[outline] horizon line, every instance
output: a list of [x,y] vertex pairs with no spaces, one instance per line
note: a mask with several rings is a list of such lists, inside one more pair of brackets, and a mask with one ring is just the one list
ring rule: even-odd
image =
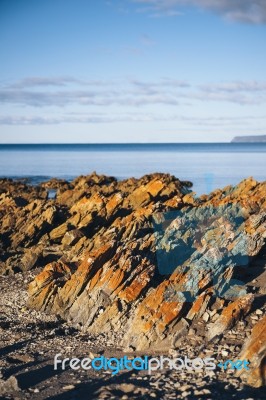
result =
[[75,142],[71,143],[70,142],[66,143],[26,143],[0,143],[0,146],[108,146],[147,146],[151,145],[155,146],[164,145],[217,145],[229,144],[231,145],[248,144],[248,145],[255,144],[266,144],[266,141],[238,141],[240,142],[234,141],[228,141],[226,142],[129,142],[131,143],[118,142],[112,143],[108,142],[94,143],[79,143]]
[[[33,143],[35,142],[23,143],[0,143],[0,145],[160,145],[187,144],[233,144],[237,142],[227,141],[223,141],[225,142],[54,142],[56,143],[49,142]],[[244,143],[256,143],[254,142],[241,142]],[[262,142],[255,142],[258,143],[264,143]]]

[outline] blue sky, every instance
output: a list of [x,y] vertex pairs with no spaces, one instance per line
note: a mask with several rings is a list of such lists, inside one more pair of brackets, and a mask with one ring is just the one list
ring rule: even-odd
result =
[[80,142],[84,143],[117,142],[215,142],[228,141],[237,135],[256,135],[265,134],[266,112],[266,0],[44,0],[0,0],[0,143]]

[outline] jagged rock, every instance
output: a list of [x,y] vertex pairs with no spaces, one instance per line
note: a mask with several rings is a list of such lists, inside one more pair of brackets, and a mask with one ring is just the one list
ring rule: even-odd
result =
[[175,326],[175,330],[176,332],[174,336],[172,341],[172,345],[174,348],[178,346],[182,341],[183,338],[187,335],[189,327],[189,324],[186,319],[182,318]]
[[[14,197],[6,188],[0,196],[0,211],[2,218],[0,230],[0,243],[2,248],[1,271],[8,271],[14,267],[24,269],[45,265],[43,269],[29,286],[29,305],[40,310],[57,314],[83,330],[96,335],[103,334],[110,338],[119,333],[119,345],[138,350],[170,348],[188,331],[190,324],[199,321],[210,326],[207,338],[211,340],[231,328],[250,310],[254,297],[246,283],[252,273],[252,262],[265,246],[266,230],[266,182],[259,183],[250,177],[234,187],[227,187],[198,198],[188,190],[189,184],[167,174],[146,175],[139,179],[132,178],[121,181],[94,173],[86,177],[82,176],[70,183],[50,182],[34,193],[25,188],[32,195],[24,196],[21,186]],[[55,199],[43,199],[40,194],[52,185],[57,185],[57,195]],[[18,201],[18,197],[25,198],[25,205]]]
[[75,230],[70,230],[66,232],[62,240],[62,244],[64,247],[69,246],[73,246],[83,237],[84,237],[83,233],[78,229],[73,229]]
[[244,317],[250,310],[252,304],[254,300],[254,294],[249,294],[239,298],[233,302],[228,305],[222,312],[220,316],[214,323],[209,325],[208,329],[209,328],[207,336],[208,340],[211,340],[220,335],[226,330],[232,328],[237,321]]
[[[105,196],[101,188],[90,196],[84,195],[70,207],[69,224],[79,227],[77,231],[66,231],[62,244],[70,234],[81,230],[91,237],[84,260],[75,272],[58,284],[56,269],[50,270],[51,276],[49,280],[43,282],[42,290],[35,292],[34,283],[30,286],[31,302],[36,307],[59,314],[90,332],[95,333],[123,330],[124,334],[122,345],[126,348],[132,346],[138,349],[144,349],[151,346],[161,348],[172,343],[180,330],[179,322],[184,316],[189,320],[201,317],[216,299],[232,301],[216,320],[209,336],[210,340],[235,324],[242,315],[249,311],[253,298],[251,294],[242,297],[243,283],[233,280],[234,266],[248,267],[249,257],[256,255],[263,244],[265,229],[265,211],[256,206],[264,202],[265,184],[259,184],[252,179],[242,182],[239,186],[214,192],[202,202],[194,200],[187,206],[189,200],[183,201],[187,191],[182,192],[179,181],[172,180],[167,176],[157,175],[127,182],[119,183],[119,192]],[[81,182],[86,182],[86,187],[93,187],[90,179],[77,180],[78,191],[82,190]],[[178,199],[169,209],[170,197]],[[253,194],[256,200],[255,214],[253,204]],[[81,240],[79,236],[73,240],[79,244]],[[238,204],[247,199],[248,203]],[[41,272],[39,280],[43,280]]]
[[194,302],[187,315],[187,319],[193,320],[195,317],[200,318],[204,313],[206,309],[212,298],[213,293],[214,293],[213,289],[207,289],[207,290],[200,294]]
[[25,249],[24,254],[21,259],[20,264],[20,269],[23,270],[29,270],[33,268],[39,263],[40,263],[40,259],[42,256],[43,248],[40,244],[39,246],[34,246],[28,249]]
[[58,240],[59,244],[66,233],[67,233],[71,225],[67,222],[64,222],[64,223],[60,225],[55,228],[49,233],[49,237],[53,242],[57,242]]
[[251,335],[246,341],[242,350],[239,356],[239,360],[248,360],[250,364],[248,365],[249,369],[248,371],[244,369],[237,371],[236,375],[241,377],[243,379],[250,385],[256,387],[262,386],[266,384],[266,315],[260,321],[256,323],[252,330]]

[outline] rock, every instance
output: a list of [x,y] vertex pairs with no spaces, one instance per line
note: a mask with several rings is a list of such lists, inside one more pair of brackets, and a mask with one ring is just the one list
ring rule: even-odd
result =
[[205,388],[198,390],[194,390],[194,395],[197,396],[206,395],[211,394],[211,391],[209,389]]
[[16,380],[15,376],[12,376],[5,380],[0,379],[0,395],[10,394],[14,392],[19,391],[20,389],[18,385],[17,378]]
[[183,317],[175,326],[175,329],[176,333],[173,338],[172,345],[175,347],[179,344],[183,337],[186,336],[187,332],[188,332],[189,324]]
[[[209,341],[221,336],[248,314],[253,303],[254,295],[248,292],[260,293],[262,289],[259,276],[263,269],[266,229],[266,182],[259,183],[250,177],[233,187],[227,187],[198,198],[188,189],[190,185],[168,174],[150,174],[138,179],[132,178],[117,182],[115,178],[94,174],[78,177],[72,183],[52,181],[33,189],[28,185],[9,180],[3,182],[0,191],[0,267],[3,274],[14,273],[40,267],[29,286],[29,300],[28,305],[32,308],[59,316],[92,337],[102,337],[101,341],[135,351],[148,349],[165,351],[188,339],[188,330],[191,325],[189,340],[201,348],[205,332],[208,326],[207,337]],[[56,198],[47,199],[47,189],[57,189]],[[255,312],[252,320],[255,326],[262,314]],[[255,289],[249,284],[255,277],[257,281]],[[237,331],[231,334],[238,340]],[[192,333],[196,327],[197,336]],[[250,317],[246,321],[251,326]],[[65,336],[66,329],[61,329]]]
[[190,396],[191,392],[189,391],[183,391],[182,393],[181,391],[181,396],[184,398],[188,396]]
[[190,328],[188,332],[189,337],[190,336],[194,336],[196,334],[196,330],[191,328]]
[[[213,289],[208,289],[198,296],[195,300],[187,315],[187,318],[191,320],[195,318],[195,317],[200,318],[201,316],[206,323],[209,319],[209,317],[208,313],[205,313],[205,311],[212,298],[213,293]],[[203,315],[205,315],[204,319]],[[207,319],[207,321],[204,320]]]
[[[184,204],[184,211],[175,213],[168,222],[166,213],[157,213],[156,217],[163,230],[157,232],[162,235],[159,242],[155,241],[152,228],[155,202],[165,211],[169,210],[168,206],[171,196],[179,198],[179,204],[182,204],[182,186],[178,180],[162,175],[146,176],[139,180],[130,180],[119,183],[112,181],[110,189],[106,193],[98,183],[104,177],[97,180],[95,175],[87,179],[83,178],[73,183],[72,192],[79,191],[79,199],[72,198],[68,226],[78,226],[76,230],[69,230],[64,224],[64,231],[53,238],[59,237],[65,232],[62,241],[63,246],[74,245],[73,261],[82,256],[84,261],[75,270],[56,278],[58,267],[44,269],[45,273],[49,273],[49,280],[41,274],[36,280],[43,281],[40,291],[36,285],[30,284],[31,305],[49,311],[55,312],[77,324],[81,324],[91,333],[109,332],[118,329],[123,329],[125,334],[122,343],[125,348],[145,349],[151,345],[168,346],[185,333],[180,325],[183,317],[191,320],[203,316],[203,321],[208,322],[210,314],[208,308],[216,295],[216,309],[221,309],[224,301],[217,290],[227,290],[233,271],[232,267],[228,268],[223,263],[229,257],[224,249],[222,254],[219,248],[232,248],[244,255],[247,249],[243,246],[247,240],[238,222],[242,217],[239,209],[230,203],[242,196],[239,186],[226,197],[221,191],[206,198],[204,203],[193,202],[188,210]],[[165,247],[164,242],[170,244],[182,245],[178,253],[184,256],[179,269],[170,271],[170,278],[156,270],[156,259],[161,251],[166,251],[166,256],[173,257],[169,249]],[[258,250],[258,230],[264,222],[263,218],[252,215],[248,227],[256,226],[256,236],[250,231],[251,255]],[[252,190],[255,194],[257,205],[263,192],[263,185],[248,181],[240,184],[244,191]],[[187,300],[184,295],[190,282],[194,282],[188,293],[192,297],[191,308],[187,304]],[[188,237],[195,248],[191,253],[191,246],[183,245]],[[208,204],[214,204],[219,212],[213,217],[213,210]],[[198,222],[199,230],[193,231],[188,227]],[[237,321],[242,311],[235,318],[231,317],[228,326]],[[220,325],[220,316],[216,314],[212,321]],[[216,247],[210,244],[214,234],[217,239]],[[85,191],[81,193],[83,184],[90,190],[91,196]],[[83,237],[84,233],[93,237],[89,242]],[[120,192],[114,193],[115,184]],[[87,254],[82,249],[87,244]],[[202,263],[208,267],[202,270]],[[225,230],[221,232],[221,226],[225,226]],[[190,264],[190,269],[186,269],[186,264]],[[212,223],[206,225],[208,218]],[[203,227],[199,221],[205,221]],[[180,230],[180,220],[183,226]]]
[[248,360],[250,364],[249,366],[250,370],[242,369],[236,372],[236,376],[239,376],[246,382],[250,385],[255,387],[259,387],[265,385],[266,379],[266,362],[265,364],[266,356],[266,315],[264,318],[257,322],[253,328],[250,336],[245,342],[242,350],[239,355],[238,359],[243,360]]
[[179,387],[179,390],[183,392],[187,391],[187,390],[191,389],[191,385],[183,385]]
[[207,335],[208,340],[211,340],[220,335],[227,329],[231,329],[240,318],[244,316],[249,312],[254,299],[254,295],[249,294],[244,297],[236,300],[228,305],[223,311],[219,318],[213,323],[209,325],[209,329]]
[[26,354],[15,354],[17,355],[10,356],[9,359],[13,361],[11,362],[18,362],[25,363],[32,362],[34,361],[34,357],[31,356]]
[[227,357],[229,355],[228,351],[224,350],[223,351],[222,349],[221,354],[223,357]]
[[64,236],[68,231],[69,227],[69,223],[65,222],[64,223],[53,229],[49,234],[49,238],[53,241],[58,241],[60,242]]
[[67,231],[64,236],[62,240],[62,244],[64,247],[67,246],[73,246],[84,236],[82,232],[78,229],[74,229],[74,230]]
[[75,389],[75,386],[73,385],[66,385],[61,388],[64,390],[70,390]]
[[124,392],[125,393],[129,393],[134,391],[135,390],[135,386],[132,384],[123,383],[121,384],[116,386],[117,388],[118,389]]
[[23,270],[29,270],[35,267],[39,263],[42,256],[42,252],[43,250],[42,246],[35,246],[25,250],[20,262],[21,268]]
[[206,311],[203,315],[202,319],[204,320],[202,321],[208,322],[208,321],[210,317],[210,316]]

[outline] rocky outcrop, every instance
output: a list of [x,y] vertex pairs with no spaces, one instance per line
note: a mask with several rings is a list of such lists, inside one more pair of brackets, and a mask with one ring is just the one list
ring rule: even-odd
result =
[[266,316],[263,317],[254,327],[249,338],[246,342],[244,346],[240,355],[239,359],[245,360],[249,360],[250,364],[250,368],[248,371],[244,369],[237,372],[237,376],[241,376],[249,385],[256,387],[262,386],[266,384]]
[[265,143],[266,141],[266,135],[257,135],[255,136],[238,136],[234,137],[232,141],[230,142],[237,143]]
[[[266,225],[266,182],[260,183],[250,178],[233,187],[229,186],[198,198],[189,189],[192,185],[167,174],[147,175],[140,179],[128,179],[120,182],[111,177],[93,175],[78,178],[71,183],[50,181],[25,197],[25,204],[17,204],[8,188],[0,195],[1,229],[1,240],[3,251],[1,268],[4,273],[41,266],[45,267],[29,286],[30,307],[60,315],[71,324],[95,335],[102,334],[116,338],[124,349],[173,349],[180,338],[180,332],[186,332],[195,321],[203,320],[206,340],[219,340],[225,330],[232,329],[236,323],[256,307],[257,299],[262,297],[261,287],[255,289],[249,282],[262,273],[264,265],[256,262],[265,251]],[[43,191],[55,188],[58,192],[55,199],[44,198]]]

